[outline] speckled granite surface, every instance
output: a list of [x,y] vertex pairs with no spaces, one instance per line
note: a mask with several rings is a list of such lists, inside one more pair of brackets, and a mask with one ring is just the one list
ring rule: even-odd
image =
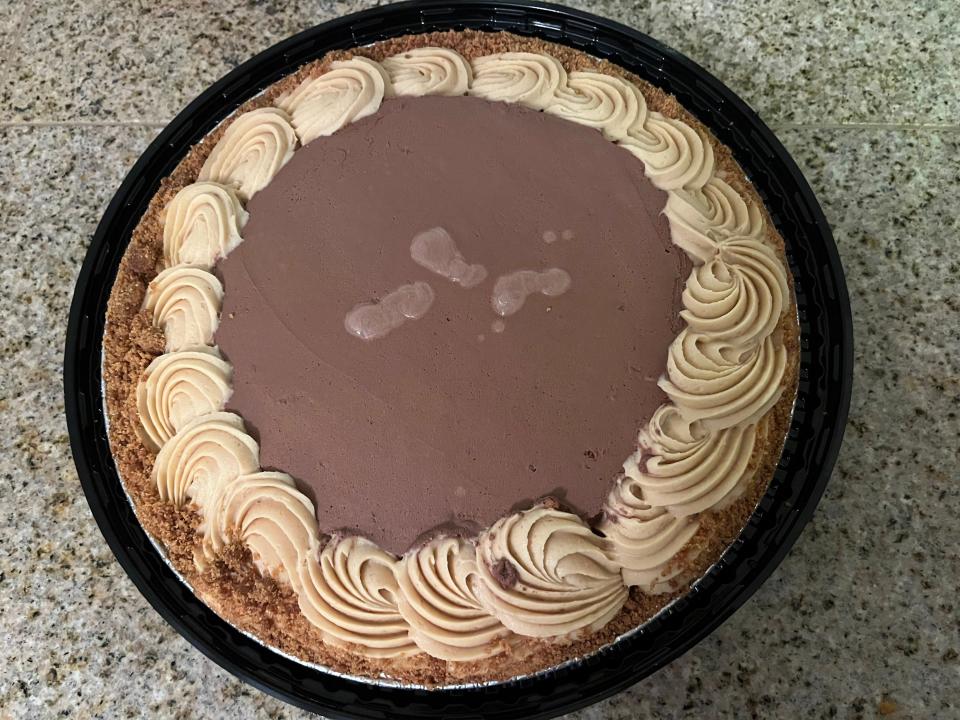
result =
[[[834,229],[848,275],[856,326],[856,387],[847,437],[837,470],[819,510],[789,557],[748,605],[685,657],[626,692],[574,716],[580,718],[960,718],[960,551],[957,528],[960,511],[960,319],[960,221],[955,199],[960,180],[960,38],[954,1],[822,3],[812,0],[714,3],[680,0],[667,4],[594,3],[593,10],[645,30],[705,65],[742,95],[774,128],[808,175]],[[0,3],[0,212],[5,261],[0,272],[0,498],[0,718],[94,717],[219,718],[301,718],[303,714],[244,685],[196,653],[151,610],[114,561],[86,508],[70,458],[61,400],[61,351],[72,284],[98,217],[123,175],[164,122],[200,90],[236,63],[296,30],[364,5],[358,2],[300,1],[201,6],[185,0],[136,2]]]

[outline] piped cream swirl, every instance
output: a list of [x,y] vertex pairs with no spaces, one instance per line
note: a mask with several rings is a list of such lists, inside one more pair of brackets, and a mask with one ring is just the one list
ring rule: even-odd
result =
[[714,156],[711,143],[695,129],[683,122],[651,112],[643,125],[634,128],[630,134],[618,141],[619,145],[632,153],[644,163],[646,176],[654,186],[662,190],[671,191],[683,189],[694,190],[703,188],[714,172]]
[[178,506],[184,505],[189,497],[200,507],[207,507],[210,501],[224,486],[239,477],[259,470],[259,449],[256,442],[245,432],[242,420],[234,413],[218,412],[196,418],[182,427],[160,450],[155,460],[152,476],[162,500]]
[[740,496],[750,475],[749,470],[757,432],[757,425],[739,425],[711,432],[697,422],[688,422],[675,406],[667,404],[660,407],[639,435],[642,462],[631,477],[642,490],[643,499],[653,507],[664,507],[675,516],[684,517],[710,510],[721,509]]
[[198,181],[211,181],[235,188],[237,194],[242,201],[246,201],[270,182],[276,174],[291,158],[296,147],[296,135],[286,112],[278,108],[266,107],[240,114],[229,126],[206,160],[199,174]]
[[552,101],[545,108],[547,112],[579,124],[597,128],[610,140],[619,140],[625,138],[633,127],[644,124],[647,114],[645,101],[637,87],[616,77],[593,71],[570,72],[566,85],[558,88]]
[[770,335],[778,324],[789,297],[789,289],[785,270],[772,248],[756,240],[738,238],[723,243],[714,257],[704,264],[695,267],[687,281],[682,296],[683,309],[680,315],[693,331],[709,336],[713,341],[749,346]]
[[400,612],[397,603],[399,590],[394,572],[396,559],[369,541],[358,537],[331,540],[325,545],[317,558],[309,557],[302,575],[299,596],[301,612],[324,633],[324,638],[336,645],[361,646],[365,654],[375,657],[391,657],[413,653],[417,649],[409,635],[409,627]]
[[786,367],[787,356],[785,347],[772,336],[768,336],[756,346],[748,348],[714,340],[709,336],[685,329],[671,345],[668,356],[667,376],[660,379],[659,385],[687,419],[700,421],[707,430],[717,430],[755,422],[776,404],[783,391],[782,382]]
[[180,429],[195,418],[222,409],[231,392],[232,367],[224,361],[216,348],[198,346],[178,352],[158,356],[146,368],[137,385],[136,394],[141,437],[150,448],[156,451]]
[[164,259],[167,266],[186,264],[210,268],[242,242],[241,231],[249,216],[232,188],[213,182],[198,182],[182,188],[165,208],[163,215],[163,237]]
[[605,506],[606,514],[598,529],[606,536],[612,546],[612,556],[621,569],[624,584],[638,586],[647,593],[658,594],[673,590],[684,572],[685,563],[676,563],[675,559],[697,532],[700,523],[694,518],[683,518],[675,516],[662,507],[653,507],[644,500],[640,482],[636,456],[632,456],[624,465],[625,474],[616,481]]
[[547,108],[555,99],[557,90],[567,82],[567,74],[561,63],[550,55],[520,52],[508,52],[476,58],[472,61],[473,79],[468,94],[493,101],[516,103],[540,110]]
[[153,324],[164,332],[167,352],[179,351],[191,346],[211,345],[218,325],[223,295],[223,286],[213,274],[200,267],[181,265],[163,270],[149,284],[145,296],[144,307],[151,314]]
[[589,632],[603,626],[617,614],[628,596],[617,566],[608,555],[607,543],[599,537],[577,516],[546,507],[538,507],[503,518],[482,534],[478,542],[479,596],[485,607],[507,627],[520,635],[539,637],[561,637],[582,631]]
[[278,99],[277,104],[291,116],[293,125],[302,144],[306,144],[319,137],[330,135],[350,123],[372,114],[378,110],[383,99],[393,94],[389,76],[380,64],[363,57],[355,57],[349,60],[332,62],[328,71],[316,77],[306,79],[294,90]]
[[466,94],[472,80],[472,70],[467,60],[454,50],[444,48],[429,47],[412,49],[405,52],[385,59],[381,64],[389,76],[394,92],[401,96],[422,96],[427,95],[456,96]]
[[748,204],[739,193],[723,180],[714,176],[699,190],[680,190],[668,193],[667,202],[663,212],[669,221],[672,241],[698,262],[708,262],[717,251],[719,242],[732,236],[760,240],[764,238],[764,222],[759,209],[753,204]]
[[201,507],[205,517],[211,519],[205,526],[203,549],[205,559],[212,559],[232,541],[241,541],[249,547],[255,564],[261,573],[290,584],[296,589],[300,586],[300,573],[305,566],[307,557],[319,551],[318,527],[312,502],[298,490],[292,478],[285,473],[262,471],[236,477],[234,481],[222,484],[218,491],[203,498],[207,504]]
[[436,657],[447,660],[470,661],[498,654],[505,648],[500,640],[510,634],[501,622],[484,609],[475,590],[479,577],[475,547],[469,542],[456,538],[439,538],[407,554],[395,568],[399,586],[399,610],[410,626],[411,637],[421,649]]

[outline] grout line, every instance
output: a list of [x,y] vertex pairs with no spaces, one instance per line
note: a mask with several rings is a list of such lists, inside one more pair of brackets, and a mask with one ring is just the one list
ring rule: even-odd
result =
[[945,131],[950,132],[960,131],[960,125],[945,123],[883,123],[875,122],[827,123],[781,123],[771,122],[770,126],[774,131],[785,130],[900,130],[908,131],[915,130]]
[[90,121],[69,120],[65,121],[0,121],[0,129],[21,128],[127,128],[163,129],[168,123],[161,122],[127,121]]
[[[960,132],[960,125],[944,123],[872,123],[868,122],[850,123],[779,123],[773,122],[768,125],[775,132],[786,130],[886,130]],[[106,121],[88,120],[38,121],[14,121],[0,121],[0,129],[17,128],[54,128],[58,127],[71,128],[99,127],[108,128],[121,128],[125,127],[136,128],[161,129],[167,126],[169,120],[160,122],[148,121]]]

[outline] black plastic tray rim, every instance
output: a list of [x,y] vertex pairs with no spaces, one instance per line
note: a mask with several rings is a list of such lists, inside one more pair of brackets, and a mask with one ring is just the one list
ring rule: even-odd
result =
[[[436,717],[547,718],[575,710],[620,691],[669,663],[709,634],[748,599],[783,559],[814,511],[838,455],[850,401],[853,354],[852,321],[842,267],[828,225],[814,195],[786,150],[750,108],[714,77],[688,59],[636,30],[581,11],[539,2],[470,0],[454,3],[427,0],[367,10],[306,30],[268,49],[223,77],[187,106],[152,142],[117,190],[96,231],[78,278],[69,320],[64,360],[65,411],[77,470],[92,513],[118,561],[153,607],[182,635],[209,658],[249,684],[297,706],[335,718]],[[150,196],[188,150],[235,108],[290,71],[332,49],[344,49],[404,34],[467,28],[534,36],[574,47],[616,63],[672,93],[731,149],[765,200],[784,239],[795,282],[801,330],[800,387],[784,451],[769,489],[738,539],[694,589],[638,631],[580,661],[516,681],[487,686],[431,691],[358,682],[315,670],[270,650],[226,623],[199,601],[166,563],[138,523],[116,472],[107,438],[100,371],[105,308],[120,259]]]

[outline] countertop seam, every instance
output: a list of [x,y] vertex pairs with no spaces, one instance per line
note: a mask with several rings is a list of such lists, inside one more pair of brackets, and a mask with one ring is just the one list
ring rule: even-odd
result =
[[[820,123],[813,124],[801,123],[770,123],[770,128],[775,132],[794,130],[875,130],[926,131],[939,133],[960,131],[960,124],[923,124],[901,123]],[[107,121],[63,120],[61,121],[0,121],[0,129],[33,128],[119,128],[125,127],[163,129],[170,122],[141,121],[133,120]]]

